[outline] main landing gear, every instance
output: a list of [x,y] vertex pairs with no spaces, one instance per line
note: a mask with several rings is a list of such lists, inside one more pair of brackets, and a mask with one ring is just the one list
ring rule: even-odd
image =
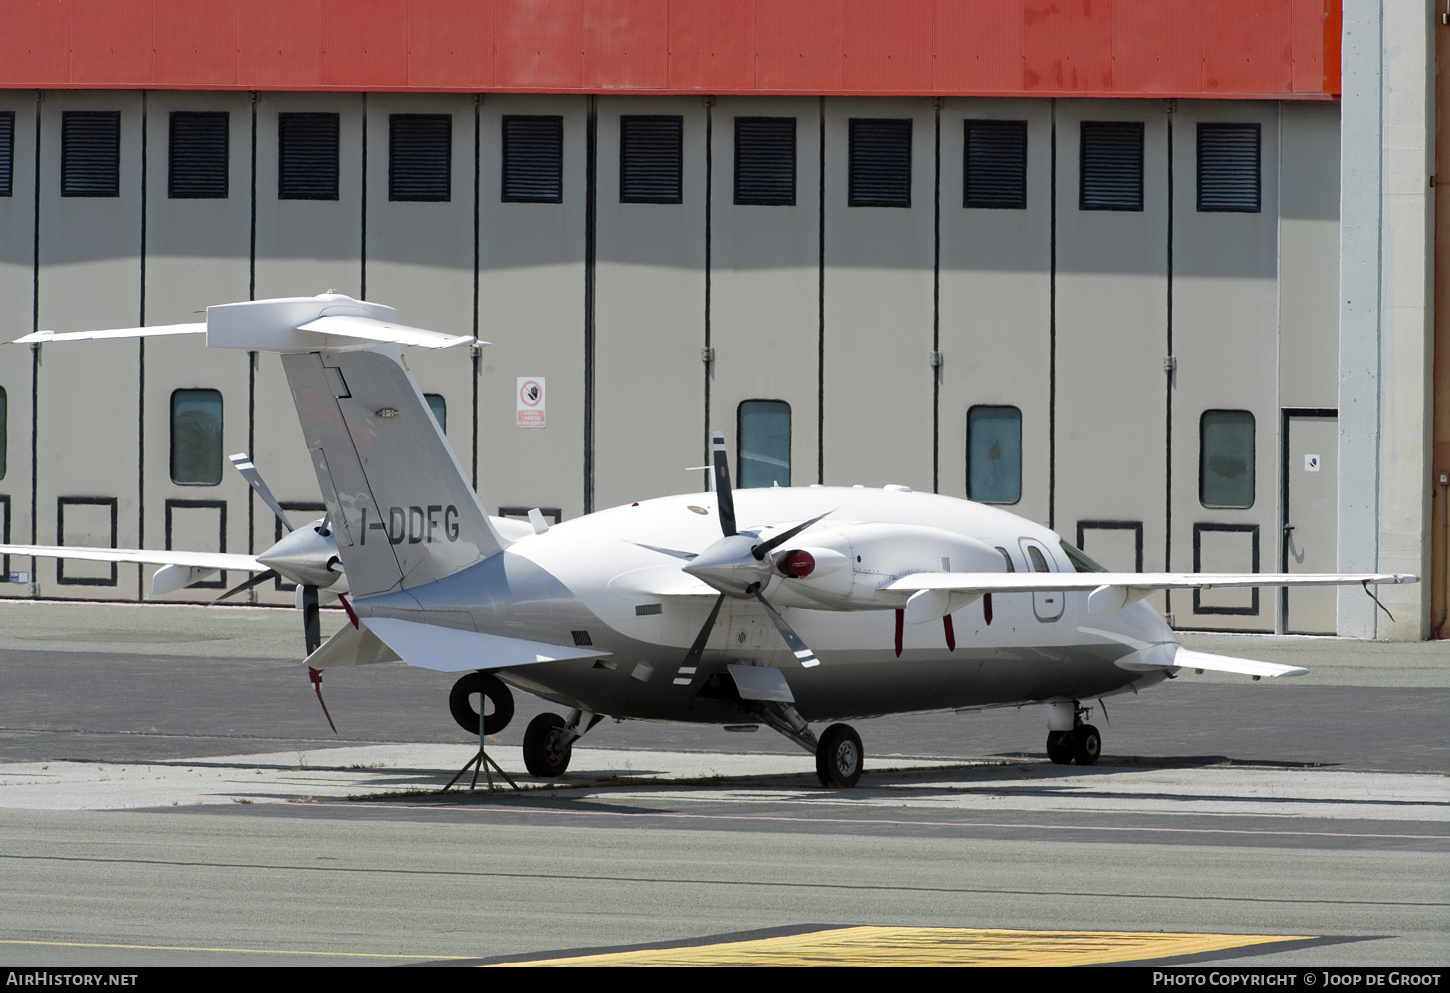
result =
[[540,778],[556,778],[564,775],[572,756],[572,744],[601,720],[604,716],[579,710],[572,710],[567,719],[548,712],[537,715],[526,728],[522,748],[525,765],[531,775]]
[[1090,716],[1091,708],[1082,707],[1076,700],[1049,702],[1049,730],[1046,746],[1047,756],[1055,764],[1069,764],[1075,762],[1079,765],[1091,765],[1097,761],[1101,752],[1101,736],[1097,728],[1085,722],[1083,718]]

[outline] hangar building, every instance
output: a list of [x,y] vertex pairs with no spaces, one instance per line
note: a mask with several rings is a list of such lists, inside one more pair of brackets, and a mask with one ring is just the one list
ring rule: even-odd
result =
[[[396,306],[403,321],[494,343],[408,358],[490,511],[568,518],[616,504],[703,487],[708,431],[726,430],[741,485],[898,484],[991,502],[1052,526],[1113,569],[1429,572],[1446,487],[1432,482],[1432,79],[1438,23],[1416,4],[1326,0],[1122,0],[1068,4],[1034,0],[245,0],[9,2],[0,53],[0,335],[196,322],[208,304],[333,291]],[[314,476],[276,356],[208,352],[194,339],[0,347],[0,529],[13,542],[262,551],[279,527],[224,457],[249,451],[280,499],[302,519],[321,510]],[[1423,638],[1443,620],[1444,590],[1427,585],[1383,591],[1393,623],[1359,592],[1202,591],[1157,599],[1177,627]],[[0,596],[146,599],[146,569],[9,557]],[[519,396],[527,382],[543,385],[542,413]],[[290,591],[264,586],[257,601],[290,603]]]

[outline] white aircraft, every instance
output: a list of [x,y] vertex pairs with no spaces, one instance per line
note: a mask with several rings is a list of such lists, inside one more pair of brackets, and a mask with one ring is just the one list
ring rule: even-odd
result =
[[[1159,589],[1401,583],[1417,581],[1410,575],[1108,573],[1051,530],[996,508],[898,486],[731,489],[724,438],[714,435],[713,491],[647,500],[551,526],[535,510],[528,524],[488,516],[402,360],[402,346],[451,347],[474,339],[401,326],[392,307],[328,295],[210,306],[205,324],[28,336],[21,343],[204,332],[208,346],[280,351],[328,514],[256,556],[4,544],[0,552],[163,565],[152,580],[155,592],[174,591],[227,569],[257,574],[226,596],[277,574],[300,584],[310,671],[389,661],[462,674],[450,696],[451,711],[465,730],[496,734],[514,713],[510,684],[569,710],[537,716],[524,733],[524,762],[534,776],[559,777],[569,764],[573,744],[604,717],[771,727],[814,755],[823,786],[851,787],[864,769],[861,738],[844,722],[813,734],[810,724],[891,714],[1045,703],[1051,761],[1092,764],[1102,748],[1083,702],[1146,688],[1188,668],[1273,677],[1301,674],[1305,669],[1188,651],[1142,598]],[[350,622],[318,647],[318,593],[344,593]],[[245,455],[232,460],[280,519],[286,516]]]

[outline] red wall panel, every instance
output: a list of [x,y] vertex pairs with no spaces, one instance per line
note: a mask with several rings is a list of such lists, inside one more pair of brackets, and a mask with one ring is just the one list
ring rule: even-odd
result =
[[0,31],[0,86],[45,86],[70,83],[70,5],[68,0],[0,0],[0,22],[8,26],[5,31]]
[[490,88],[495,83],[494,4],[478,0],[412,0],[409,4],[408,39],[408,85],[427,89],[443,87]]
[[897,0],[889,5],[873,0],[847,0],[846,14],[845,89],[856,91],[890,91],[929,92],[933,86],[933,0]]
[[1114,91],[1112,71],[1112,0],[1025,0],[1023,5],[1026,34],[1023,86],[1025,90],[1058,93],[1100,93]]
[[[756,0],[721,0],[704,4],[697,0],[669,0],[669,88],[715,92],[749,91],[756,88]],[[775,0],[762,0],[768,5]]]
[[239,44],[237,61],[239,82],[254,88],[311,88],[322,83],[322,0],[246,0],[237,4],[239,15]]
[[394,0],[323,0],[323,31],[322,76],[324,85],[347,87],[398,87],[407,85],[407,6]]
[[152,55],[155,11],[152,0],[134,0],[128,3],[116,3],[109,0],[71,0],[71,78],[76,84],[102,86],[115,79],[135,79],[149,84],[153,78]]
[[182,88],[734,93],[1287,97],[1326,97],[1339,91],[1340,0],[660,0],[0,0],[0,86],[48,88]]
[[1198,4],[1166,3],[1161,0],[1113,0],[1113,81],[1115,86],[1127,91],[1148,94],[1171,94],[1193,92],[1201,89],[1203,64],[1200,40],[1203,11]]
[[838,92],[844,88],[845,0],[770,0],[757,8],[757,86],[764,91]]
[[238,9],[233,3],[198,4],[189,0],[155,0],[154,60],[154,80],[157,85],[167,87],[212,86],[232,86],[237,83]]
[[583,87],[589,90],[637,89],[667,89],[669,77],[669,33],[667,0],[589,0],[584,7],[583,36]]
[[[1334,0],[1293,0],[1292,27],[1291,86],[1297,90],[1324,90],[1326,83],[1327,55],[1326,34],[1331,18],[1331,9],[1337,13],[1339,6]],[[1333,91],[1338,89],[1338,76],[1339,24],[1335,21],[1332,38],[1334,57]]]
[[495,58],[496,86],[504,90],[514,89],[525,90],[580,89],[582,81],[582,38],[583,0],[495,0]]
[[934,89],[950,92],[1019,92],[1023,84],[1024,58],[1024,22],[1021,4],[984,4],[977,0],[938,0],[935,6]]
[[1232,93],[1279,93],[1289,90],[1291,42],[1290,20],[1291,0],[1204,0],[1204,91],[1209,94]]

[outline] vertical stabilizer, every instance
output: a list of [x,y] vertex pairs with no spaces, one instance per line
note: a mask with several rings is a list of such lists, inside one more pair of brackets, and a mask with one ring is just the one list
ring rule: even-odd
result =
[[449,576],[501,551],[506,543],[494,529],[414,380],[402,363],[398,346],[284,354],[282,358],[352,593],[362,596],[415,587]]

